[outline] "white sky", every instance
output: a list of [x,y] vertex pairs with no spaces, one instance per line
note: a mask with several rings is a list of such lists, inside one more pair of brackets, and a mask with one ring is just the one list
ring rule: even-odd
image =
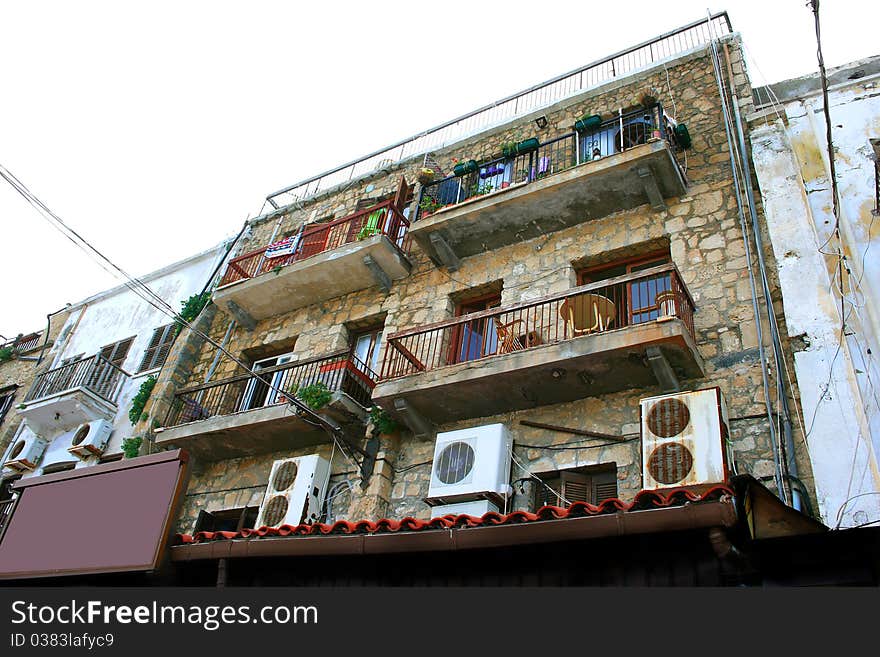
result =
[[[0,160],[50,208],[123,269],[138,276],[205,249],[238,232],[247,217],[258,215],[267,194],[584,64],[706,16],[707,4],[690,0],[606,2],[372,2],[368,3],[214,2],[50,2],[5,2],[0,20]],[[0,333],[8,338],[45,327],[46,314],[118,283],[46,222],[0,178],[0,278],[3,282]],[[745,42],[754,87],[818,70],[812,13],[804,0],[739,0],[711,10],[726,10]],[[880,53],[876,43],[880,4],[873,0],[827,0],[820,6],[824,58],[828,68]]]

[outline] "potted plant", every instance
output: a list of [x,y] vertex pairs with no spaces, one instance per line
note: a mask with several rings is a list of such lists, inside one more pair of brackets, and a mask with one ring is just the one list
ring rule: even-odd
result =
[[455,163],[453,170],[455,176],[460,177],[473,172],[478,171],[479,167],[475,160],[471,159],[464,162]]
[[516,143],[513,141],[509,141],[502,144],[502,156],[509,159],[515,157],[517,153],[516,148]]
[[599,114],[585,114],[575,122],[574,127],[575,131],[580,132],[592,132],[597,130],[601,127],[602,119]]
[[539,139],[533,137],[522,141],[516,144],[516,151],[517,155],[525,154],[538,149],[540,145]]
[[435,173],[433,169],[424,167],[419,170],[416,177],[418,182],[423,186],[431,183],[434,179]]

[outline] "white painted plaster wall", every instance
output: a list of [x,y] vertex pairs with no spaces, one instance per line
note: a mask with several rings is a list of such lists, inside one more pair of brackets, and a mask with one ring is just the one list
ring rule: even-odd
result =
[[841,306],[836,269],[837,260],[827,242],[833,231],[834,222],[822,95],[814,94],[784,102],[785,122],[775,119],[751,130],[753,157],[783,295],[787,328],[790,336],[804,335],[808,347],[796,353],[794,367],[801,394],[805,430],[823,522],[834,527],[842,515],[842,528],[880,519],[880,474],[877,457],[880,452],[880,370],[877,363],[880,308],[880,218],[874,217],[874,163],[870,139],[880,138],[880,90],[877,80],[861,79],[829,91],[840,205],[840,231],[852,276],[846,275],[848,301],[844,302],[847,330],[841,337]]

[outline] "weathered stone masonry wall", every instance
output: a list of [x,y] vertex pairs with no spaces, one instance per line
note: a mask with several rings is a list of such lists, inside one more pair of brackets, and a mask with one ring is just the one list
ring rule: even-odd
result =
[[[450,318],[453,305],[449,295],[501,280],[503,305],[566,290],[574,285],[574,265],[597,264],[666,245],[696,303],[696,342],[707,367],[706,377],[683,382],[686,388],[722,387],[732,419],[733,446],[740,469],[761,477],[773,474],[773,462],[766,422],[759,417],[765,410],[749,281],[716,82],[709,57],[703,52],[681,58],[670,65],[602,86],[598,90],[541,111],[550,119],[547,130],[537,133],[530,117],[459,143],[434,155],[447,172],[454,158],[480,160],[496,155],[505,141],[534,135],[546,140],[570,130],[574,120],[587,112],[609,116],[636,104],[643,93],[651,93],[690,130],[694,147],[682,155],[690,185],[685,197],[669,199],[667,211],[654,212],[646,205],[516,244],[465,259],[454,275],[436,267],[414,246],[412,275],[394,284],[387,296],[375,287],[261,321],[252,333],[236,327],[228,346],[233,353],[243,353],[268,344],[295,341],[295,351],[305,357],[328,352],[347,345],[347,323],[384,316],[385,334]],[[620,496],[628,500],[640,489],[639,399],[661,392],[658,387],[630,390],[561,404],[439,426],[440,431],[496,421],[506,422],[514,435],[517,457],[533,473],[613,461],[617,465]],[[427,493],[434,440],[417,441],[405,431],[398,442],[389,440],[380,463],[381,475],[365,496],[355,486],[350,518],[413,515],[426,518],[430,512],[422,500]],[[221,508],[259,501],[272,461],[288,454],[272,454],[264,457],[215,463],[192,483],[182,527],[194,519],[198,508]],[[393,192],[401,175],[412,181],[421,161],[415,161],[272,216],[256,225],[247,250],[267,244],[281,215],[277,236],[289,232],[305,220],[351,213],[358,198]],[[523,419],[625,435],[629,442],[602,446],[578,436],[549,432],[518,424]],[[751,93],[738,46],[731,50],[739,98],[743,99],[743,112],[748,111]],[[213,348],[203,348],[189,383],[201,382],[215,355]],[[230,319],[219,312],[210,331],[218,342],[225,333]],[[514,508],[529,508],[530,486],[517,487]],[[224,358],[214,379],[239,373],[235,365]],[[803,480],[810,484],[809,461],[797,454]],[[333,477],[358,479],[341,461]],[[526,476],[519,466],[513,467],[512,481]],[[367,183],[376,187],[367,194]]]

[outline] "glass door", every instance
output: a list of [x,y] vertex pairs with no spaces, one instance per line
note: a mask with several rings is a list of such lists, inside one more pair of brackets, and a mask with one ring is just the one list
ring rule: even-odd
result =
[[[498,340],[494,317],[487,317],[473,320],[458,326],[453,336],[452,362],[457,363],[481,358],[496,353]],[[460,304],[457,310],[456,316],[461,316],[499,306],[501,302],[500,294],[494,294],[480,299]]]
[[[239,410],[249,410],[282,402],[283,398],[278,391],[283,389],[282,386],[286,370],[281,370],[262,376],[271,386],[261,380],[254,377],[248,381]],[[286,354],[272,357],[257,361],[253,365],[252,372],[258,373],[270,368],[287,363],[293,360],[293,354]]]

